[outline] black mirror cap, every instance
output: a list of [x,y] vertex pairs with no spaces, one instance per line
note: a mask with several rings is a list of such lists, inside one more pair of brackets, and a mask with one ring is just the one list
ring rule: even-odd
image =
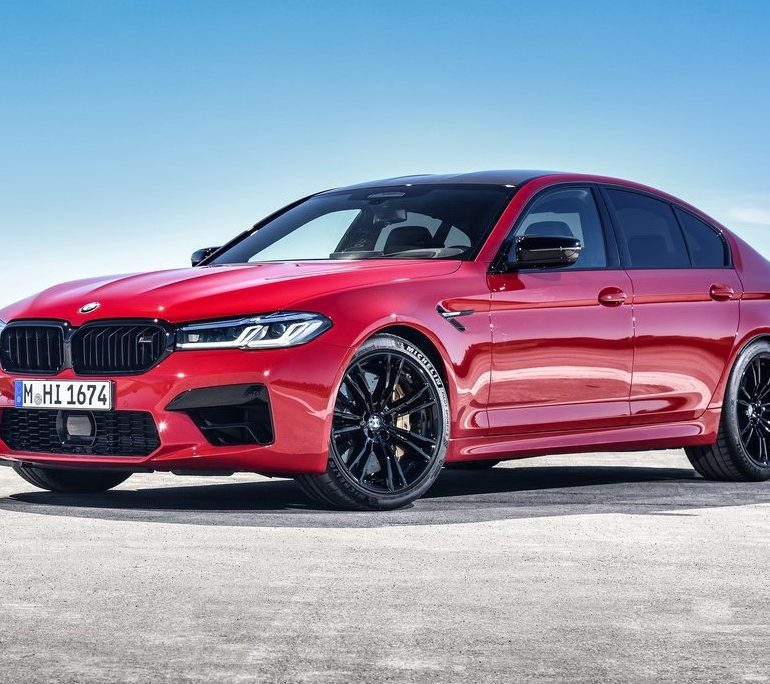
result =
[[[576,263],[580,255],[582,248],[581,242],[577,238],[560,236],[528,236],[524,235],[515,239],[513,253],[509,257],[508,268],[566,267]],[[515,261],[510,259],[515,254]]]
[[191,257],[191,262],[193,267],[197,266],[205,260],[210,256],[220,249],[220,247],[209,247],[200,249],[194,252]]

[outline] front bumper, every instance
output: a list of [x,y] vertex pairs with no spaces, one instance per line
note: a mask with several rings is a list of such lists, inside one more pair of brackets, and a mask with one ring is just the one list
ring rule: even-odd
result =
[[[98,466],[140,471],[149,470],[241,471],[271,473],[319,473],[325,470],[334,399],[350,349],[316,340],[304,346],[275,350],[246,351],[234,350],[199,351],[176,351],[147,373],[132,376],[89,378],[111,380],[115,383],[115,411],[149,411],[155,422],[160,438],[160,447],[147,456],[140,457],[57,454],[14,451],[0,439],[0,459],[20,462],[67,466]],[[267,389],[272,417],[273,442],[264,445],[213,446],[187,414],[166,408],[178,397],[191,390],[249,383],[264,385]],[[14,379],[27,376],[0,373],[0,421],[4,410],[14,407]],[[83,379],[66,369],[55,379]]]

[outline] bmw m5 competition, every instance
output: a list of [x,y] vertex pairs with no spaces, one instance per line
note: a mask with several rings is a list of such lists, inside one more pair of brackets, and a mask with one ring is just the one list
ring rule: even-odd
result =
[[35,486],[58,492],[101,492],[119,484],[134,472],[229,473],[241,471],[292,477],[318,505],[354,509],[386,509],[404,506],[427,492],[444,466],[488,468],[503,459],[567,452],[684,447],[693,466],[704,478],[760,481],[770,478],[770,264],[752,248],[695,207],[649,187],[601,176],[521,171],[398,178],[321,192],[278,211],[223,246],[195,252],[192,268],[82,280],[61,285],[0,310],[0,459]]

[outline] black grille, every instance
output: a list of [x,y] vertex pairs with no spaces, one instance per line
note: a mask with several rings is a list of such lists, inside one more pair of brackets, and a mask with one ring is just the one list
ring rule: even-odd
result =
[[167,332],[162,326],[154,324],[91,324],[79,329],[74,333],[71,344],[72,352],[72,365],[75,373],[82,375],[123,374],[140,373],[149,370],[159,362],[168,349],[169,339]]
[[61,428],[63,412],[55,410],[29,409],[5,409],[0,418],[0,435],[11,450],[39,453],[105,456],[147,456],[160,447],[160,441],[157,429],[151,414],[145,412],[123,411],[111,412],[73,413],[90,416],[93,422],[95,437],[88,443],[80,440],[68,442]]
[[4,370],[11,373],[29,373],[56,374],[61,370],[64,364],[64,332],[62,327],[55,325],[12,325],[5,328],[0,336],[0,361]]

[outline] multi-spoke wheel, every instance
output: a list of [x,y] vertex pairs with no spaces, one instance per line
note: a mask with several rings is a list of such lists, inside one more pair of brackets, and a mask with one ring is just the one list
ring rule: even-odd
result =
[[741,443],[745,451],[754,462],[762,466],[768,467],[768,439],[770,439],[770,356],[761,354],[754,357],[748,365],[741,378],[736,402],[738,430]]
[[725,394],[718,438],[715,444],[703,447],[692,447],[685,450],[694,468],[707,479],[760,481],[770,479],[770,345],[766,342],[756,342],[749,346],[739,357],[731,373]]
[[446,390],[438,371],[423,353],[405,340],[391,335],[377,335],[362,345],[346,371],[337,396],[331,432],[328,468],[325,474],[299,476],[298,481],[307,494],[319,502],[341,508],[368,509],[388,509],[402,506],[418,498],[433,484],[442,466],[448,441],[448,403]]

